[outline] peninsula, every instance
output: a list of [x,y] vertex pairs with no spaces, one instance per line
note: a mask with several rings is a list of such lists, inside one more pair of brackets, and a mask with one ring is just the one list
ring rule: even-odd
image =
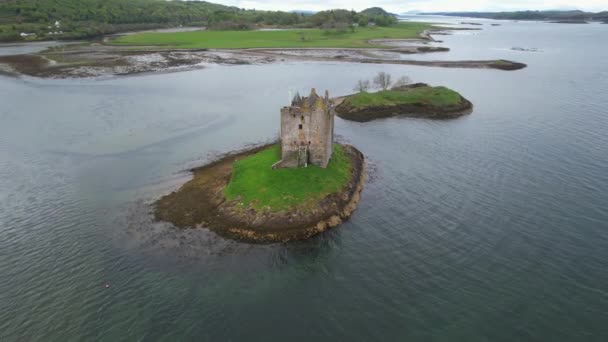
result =
[[[118,0],[91,0],[86,6],[71,0],[54,0],[54,5],[33,0],[0,3],[0,18],[6,18],[0,25],[0,41],[9,42],[86,39],[76,43],[54,44],[45,50],[28,54],[0,56],[0,73],[16,76],[24,75],[45,78],[75,78],[199,69],[211,64],[233,65],[277,63],[285,61],[330,61],[335,62],[410,65],[431,67],[493,69],[510,71],[525,68],[525,64],[502,60],[418,60],[402,57],[414,54],[445,53],[450,49],[437,45],[432,35],[454,30],[471,30],[465,27],[445,28],[422,22],[400,21],[393,15],[379,8],[372,8],[359,12],[337,9],[303,15],[294,13],[245,10],[198,1]],[[101,15],[98,22],[82,21],[97,12]],[[125,32],[156,28],[160,31]],[[141,15],[152,11],[154,16]],[[140,22],[133,22],[134,18],[139,18]]]
[[334,110],[328,95],[320,96],[313,90],[309,96],[302,98],[297,94],[290,106],[281,109],[281,142],[230,154],[210,164],[192,170],[193,178],[178,190],[158,200],[154,206],[154,213],[157,220],[170,222],[181,228],[206,227],[225,237],[251,242],[281,242],[305,239],[338,225],[350,216],[357,206],[364,181],[364,156],[352,146],[335,143],[333,137]]

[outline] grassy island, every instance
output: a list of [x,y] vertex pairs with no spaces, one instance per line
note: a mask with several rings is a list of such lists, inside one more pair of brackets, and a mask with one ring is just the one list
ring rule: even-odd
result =
[[335,144],[331,160],[325,169],[315,166],[293,169],[273,169],[272,165],[279,160],[279,145],[273,144],[230,155],[208,165],[192,170],[193,178],[178,190],[158,200],[154,206],[154,214],[157,220],[169,222],[180,228],[204,226],[226,237],[253,242],[277,242],[304,239],[324,231],[339,224],[355,210],[364,183],[364,156],[352,146]]
[[419,38],[422,32],[433,27],[428,23],[404,22],[388,27],[361,27],[343,33],[331,32],[320,29],[295,29],[268,31],[251,30],[247,31],[231,31],[213,30],[167,33],[142,33],[118,37],[109,43],[118,45],[159,46],[170,48],[197,49],[209,48],[224,49],[261,48],[358,48],[379,47],[368,42],[374,39],[404,39]]
[[259,210],[269,210],[274,211],[287,210],[293,207],[310,207],[328,195],[337,192],[346,186],[350,178],[351,164],[341,145],[335,144],[333,155],[328,167],[324,169],[314,165],[310,165],[306,168],[284,169],[272,169],[272,165],[280,160],[280,147],[276,145],[240,160],[236,161],[233,165],[232,177],[224,192],[228,200],[237,200],[245,207],[249,207]]
[[336,111],[339,116],[344,119],[363,122],[375,119],[396,116],[422,117],[438,119],[452,118],[467,114],[472,108],[472,104],[457,92],[442,86],[434,87],[420,83],[417,84],[379,91],[374,93],[362,92],[345,97],[337,107]]
[[406,90],[385,90],[374,93],[362,92],[348,97],[344,102],[355,108],[363,108],[379,106],[395,106],[407,104],[427,104],[435,106],[447,106],[460,104],[461,98],[460,94],[448,88],[440,86],[436,87],[425,86]]

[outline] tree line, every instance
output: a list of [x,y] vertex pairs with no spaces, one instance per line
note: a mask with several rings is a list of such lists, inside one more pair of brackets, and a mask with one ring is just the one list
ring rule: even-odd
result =
[[[0,2],[0,41],[20,40],[22,32],[35,34],[36,39],[79,39],[132,30],[181,26],[202,26],[214,29],[246,30],[258,27],[271,26],[307,28],[318,28],[339,33],[354,29],[354,27],[371,25],[388,26],[397,23],[396,18],[390,14],[375,11],[370,15],[344,10],[332,10],[309,14],[275,11],[251,10],[200,1],[130,0],[5,0]],[[57,21],[61,22],[59,28],[53,24]]]
[[556,10],[542,11],[529,11],[493,12],[445,12],[423,13],[426,14],[436,14],[440,15],[464,17],[483,18],[505,20],[585,20],[589,20],[608,21],[608,12],[605,11],[597,13],[580,11],[581,10],[563,11]]
[[394,82],[393,81],[392,75],[385,72],[378,72],[371,82],[368,80],[358,80],[353,90],[360,93],[364,92],[368,92],[372,87],[372,83],[375,88],[381,90],[385,91],[392,87],[394,89],[398,89],[412,84],[412,80],[407,76],[403,76],[398,79]]

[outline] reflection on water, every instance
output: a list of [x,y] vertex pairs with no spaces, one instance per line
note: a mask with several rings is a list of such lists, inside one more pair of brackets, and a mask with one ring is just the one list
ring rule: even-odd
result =
[[[596,25],[576,26],[506,22],[499,26],[442,37],[451,52],[414,58],[478,59],[507,57],[531,65],[518,72],[338,63],[293,63],[253,66],[220,66],[189,72],[96,80],[49,80],[0,78],[0,340],[249,340],[253,339],[334,340],[338,335],[346,340],[511,341],[537,340],[602,341],[608,334],[605,327],[607,316],[608,169],[607,106],[608,48],[600,43],[607,33]],[[336,120],[336,134],[366,153],[373,171],[357,211],[346,224],[308,241],[288,244],[249,245],[223,239],[205,230],[178,231],[151,219],[150,202],[176,188],[189,177],[185,170],[202,164],[221,153],[277,138],[279,108],[289,101],[289,92],[326,89],[335,95],[349,94],[358,79],[371,78],[380,70],[421,82],[452,87],[476,104],[473,115],[450,121],[393,118],[363,124]],[[543,52],[511,51],[513,47],[537,48]]]

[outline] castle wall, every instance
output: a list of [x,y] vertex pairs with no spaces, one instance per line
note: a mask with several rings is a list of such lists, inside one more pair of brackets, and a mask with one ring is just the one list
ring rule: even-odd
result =
[[325,103],[322,103],[312,113],[312,122],[311,136],[312,142],[310,150],[310,158],[312,163],[322,167],[326,167],[331,157],[331,149],[333,140],[331,133],[331,122],[332,117]]
[[[307,146],[310,139],[310,117],[309,113],[302,112],[298,107],[285,107],[281,113],[281,143],[282,159],[289,159],[291,154],[298,153],[300,146]],[[300,124],[302,128],[300,130]]]
[[317,96],[313,89],[310,97],[301,99],[298,97],[290,107],[284,107],[281,111],[281,142],[282,160],[280,167],[296,167],[299,165],[298,160],[302,161],[302,149],[308,150],[308,162],[326,168],[331,156],[333,149],[333,114],[330,109],[328,95],[324,98]]

